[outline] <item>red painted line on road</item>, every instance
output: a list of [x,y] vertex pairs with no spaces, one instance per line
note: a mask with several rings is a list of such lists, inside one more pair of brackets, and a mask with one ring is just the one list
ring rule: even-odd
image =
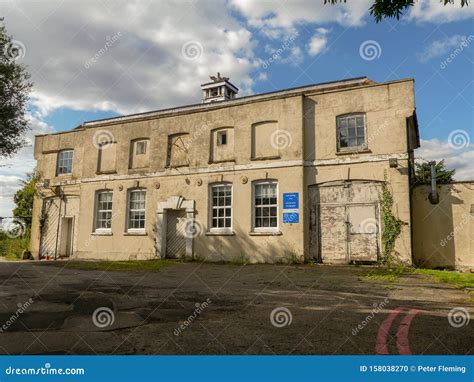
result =
[[411,323],[416,314],[420,311],[416,309],[411,309],[406,315],[401,322],[398,330],[396,335],[397,343],[396,341],[398,351],[400,355],[410,355],[412,354],[410,349],[408,336]]
[[389,315],[382,323],[379,328],[376,344],[376,353],[380,355],[385,355],[390,354],[388,350],[387,337],[393,322],[398,315],[403,309],[402,306],[391,311]]

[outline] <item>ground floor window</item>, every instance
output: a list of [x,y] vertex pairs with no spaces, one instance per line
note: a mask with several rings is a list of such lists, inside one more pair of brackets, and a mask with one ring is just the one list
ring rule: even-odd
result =
[[143,231],[145,228],[146,206],[146,190],[130,190],[129,193],[128,219],[128,231],[135,231],[139,230]]
[[220,184],[211,186],[211,230],[230,230],[232,227],[232,184]]
[[254,183],[254,229],[257,231],[278,229],[278,199],[277,182],[271,181],[267,181],[263,182]]
[[96,220],[95,231],[111,231],[112,213],[112,207],[113,191],[97,191],[96,214]]

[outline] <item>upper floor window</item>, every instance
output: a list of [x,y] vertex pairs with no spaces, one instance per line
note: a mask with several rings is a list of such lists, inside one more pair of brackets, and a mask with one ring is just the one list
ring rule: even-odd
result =
[[188,133],[180,133],[178,134],[170,135],[168,138],[167,163],[167,167],[172,167],[189,166],[189,149],[191,141]]
[[[263,121],[252,124],[251,130],[252,132],[252,138],[251,159],[256,160],[278,159],[280,156],[280,149],[286,149],[289,145],[283,141],[287,138],[280,139],[282,138],[282,132],[279,128],[278,121]],[[283,132],[284,134],[288,133]]]
[[232,227],[232,184],[219,184],[211,186],[212,199],[211,208],[211,230],[230,230]]
[[112,215],[112,204],[113,192],[108,190],[97,192],[96,207],[96,219],[95,230],[100,232],[101,231],[111,231]]
[[147,141],[145,140],[141,141],[137,141],[135,144],[135,155],[142,155],[146,154],[147,145]]
[[73,154],[73,150],[63,150],[58,153],[57,164],[57,175],[71,174],[72,172]]
[[217,131],[217,145],[226,145],[227,143],[227,130]]
[[277,182],[271,181],[267,181],[263,182],[254,183],[254,228],[256,231],[273,230],[278,229],[278,197]]
[[146,206],[146,191],[141,189],[129,190],[128,220],[127,227],[127,231],[145,231]]
[[219,162],[234,161],[234,131],[233,127],[229,126],[221,127],[211,130],[210,139],[210,151],[209,162]]
[[130,169],[136,169],[145,168],[149,167],[149,152],[150,142],[148,138],[141,138],[136,140],[131,141],[130,151],[129,166]]
[[338,151],[352,150],[357,149],[363,149],[367,148],[365,126],[365,114],[359,113],[357,114],[350,114],[337,117],[337,145]]

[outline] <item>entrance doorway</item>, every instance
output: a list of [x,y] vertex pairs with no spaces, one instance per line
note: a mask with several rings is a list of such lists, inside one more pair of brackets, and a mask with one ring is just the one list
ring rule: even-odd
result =
[[166,258],[184,258],[186,254],[186,227],[187,219],[185,210],[169,210],[167,211],[166,246]]
[[73,232],[73,217],[62,217],[61,220],[61,233],[60,240],[59,257],[69,257],[72,255],[72,251],[73,245],[72,246]]

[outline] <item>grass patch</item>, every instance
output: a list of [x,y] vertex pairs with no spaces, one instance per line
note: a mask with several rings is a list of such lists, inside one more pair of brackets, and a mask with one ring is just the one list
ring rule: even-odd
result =
[[177,261],[161,260],[144,260],[122,261],[82,261],[70,260],[68,261],[63,261],[51,262],[49,264],[70,269],[91,270],[116,271],[157,271],[168,265],[177,264]]
[[363,281],[374,281],[393,282],[397,280],[406,270],[406,268],[402,266],[397,266],[395,267],[378,267],[365,270],[359,279]]
[[436,281],[451,284],[458,288],[474,288],[474,274],[470,273],[463,273],[452,271],[437,270],[423,269],[417,269],[415,272],[418,274],[428,275],[429,276]]
[[0,235],[0,256],[8,260],[20,260],[22,257],[23,251],[28,248],[29,242],[29,237],[22,237],[12,238],[8,237],[5,233],[1,232]]

